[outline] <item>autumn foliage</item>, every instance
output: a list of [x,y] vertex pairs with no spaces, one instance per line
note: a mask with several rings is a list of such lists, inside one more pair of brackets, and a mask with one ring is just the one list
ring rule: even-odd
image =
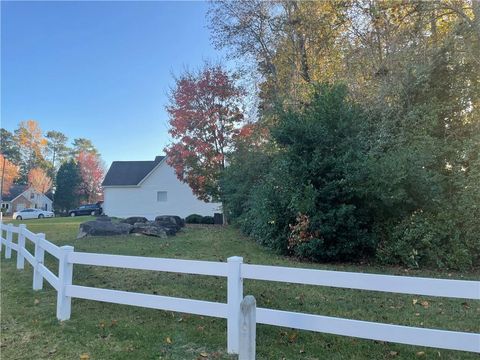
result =
[[1,185],[2,191],[2,195],[9,195],[10,189],[14,182],[19,176],[19,166],[12,163],[12,162],[5,158],[3,154],[0,154],[0,164],[1,168],[0,168],[2,179],[1,177],[2,187]]
[[83,200],[93,203],[101,200],[102,196],[102,189],[101,184],[104,177],[105,169],[98,154],[82,151],[75,157],[79,168],[81,181],[78,187],[78,194],[83,197]]
[[234,136],[238,132],[237,125],[244,118],[240,109],[243,92],[234,82],[227,72],[218,66],[205,66],[200,72],[193,74],[188,72],[177,79],[176,86],[171,94],[171,103],[167,108],[170,118],[169,123],[171,127],[169,132],[173,139],[173,143],[165,149],[167,156],[167,162],[173,167],[178,178],[189,185],[198,198],[207,201],[219,198],[219,188],[218,183],[219,175],[225,166],[225,154],[231,146]]
[[42,193],[46,193],[52,186],[52,180],[43,169],[39,168],[33,168],[28,174],[28,182],[29,186]]

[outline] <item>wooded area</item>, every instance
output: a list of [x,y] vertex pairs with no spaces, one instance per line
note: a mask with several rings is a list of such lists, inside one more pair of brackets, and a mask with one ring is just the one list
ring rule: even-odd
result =
[[[244,232],[276,251],[318,261],[356,261],[371,260],[414,267],[425,266],[465,269],[478,266],[480,257],[479,225],[480,175],[480,117],[480,2],[461,0],[429,1],[315,1],[223,1],[211,3],[210,24],[215,45],[228,51],[237,66],[237,74],[248,91],[245,100],[254,114],[245,126],[229,136],[233,143],[224,155],[212,146],[208,149],[216,156],[216,186],[211,195],[221,194],[228,219],[242,227]],[[180,166],[178,172],[188,173],[192,166]],[[221,171],[225,157],[229,166]]]

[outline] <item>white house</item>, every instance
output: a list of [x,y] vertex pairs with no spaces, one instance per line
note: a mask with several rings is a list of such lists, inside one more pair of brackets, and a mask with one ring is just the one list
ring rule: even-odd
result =
[[102,184],[104,192],[103,210],[106,215],[118,217],[142,216],[152,220],[159,215],[176,215],[184,218],[191,214],[199,214],[203,216],[212,215],[217,212],[221,212],[221,203],[207,203],[198,199],[192,192],[191,188],[177,178],[172,167],[168,165],[164,156],[157,156],[154,161],[114,161],[109,169]]
[[52,195],[50,191],[44,194],[26,185],[15,184],[9,189],[9,193],[3,196],[2,195],[1,205],[2,211],[7,214],[22,210],[26,208],[36,208],[49,211],[52,211]]

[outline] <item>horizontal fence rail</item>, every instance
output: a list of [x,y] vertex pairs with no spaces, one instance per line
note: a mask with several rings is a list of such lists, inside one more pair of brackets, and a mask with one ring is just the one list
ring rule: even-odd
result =
[[227,305],[222,303],[212,302],[197,300],[139,293],[88,287],[73,285],[66,286],[66,295],[71,297],[119,304],[136,306],[155,309],[193,314],[198,315],[222,318],[227,318]]
[[241,276],[245,279],[250,279],[323,286],[375,291],[454,298],[471,299],[480,300],[480,283],[476,281],[441,279],[372,274],[295,268],[285,267],[243,264]]
[[[0,224],[0,250],[5,252],[5,258],[10,259],[12,250],[17,252],[17,269],[24,269],[24,259],[33,266],[33,290],[41,290],[45,279],[57,292],[57,319],[68,320],[71,315],[71,299],[75,298],[193,314],[227,319],[227,349],[229,353],[240,354],[240,358],[246,358],[239,346],[248,346],[248,354],[255,350],[254,344],[248,344],[255,336],[254,329],[245,330],[245,323],[254,327],[256,323],[338,335],[406,344],[480,353],[480,334],[474,333],[412,327],[262,308],[256,308],[254,299],[250,299],[250,308],[246,313],[243,298],[243,280],[258,280],[405,294],[480,300],[480,281],[440,279],[321,270],[245,264],[241,257],[231,257],[225,262],[187,260],[77,252],[70,246],[58,246],[46,240],[44,234],[34,234],[23,225],[17,226]],[[226,277],[227,281],[227,303],[223,303],[82,286],[72,284],[74,265],[96,266]],[[58,259],[58,276],[44,265],[45,252]],[[25,247],[26,239],[36,245],[33,255]],[[15,244],[14,233],[17,240]]]
[[480,339],[478,334],[472,333],[420,328],[363,321],[332,317],[267,309],[261,308],[257,308],[256,313],[257,323],[312,331],[347,336],[368,339],[439,348],[476,352],[480,352]]
[[218,276],[227,277],[227,264],[223,263],[208,261],[184,260],[148,257],[130,256],[90,253],[76,252],[69,254],[68,261],[74,264],[124,268],[141,270],[145,270],[169,272],[204,275]]

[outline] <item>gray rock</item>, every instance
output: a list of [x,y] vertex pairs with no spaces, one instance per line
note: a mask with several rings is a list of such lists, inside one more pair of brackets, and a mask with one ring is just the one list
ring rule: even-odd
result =
[[111,222],[112,219],[109,217],[105,215],[100,215],[102,216],[98,216],[96,219],[96,221],[106,221]]
[[77,239],[82,238],[88,236],[106,236],[125,235],[129,234],[133,227],[132,225],[124,223],[114,223],[110,221],[94,220],[95,221],[90,221],[80,224],[79,231],[77,235]]
[[178,216],[168,215],[160,215],[162,216],[158,216],[155,218],[155,222],[165,227],[172,228],[170,229],[175,229],[175,232],[179,231],[181,228],[185,226],[185,223],[183,219]]
[[138,223],[134,223],[132,231],[133,234],[143,234],[149,236],[153,236],[162,238],[166,238],[167,237],[167,233],[166,229],[159,225],[154,222],[136,222]]
[[147,223],[148,221],[148,219],[144,217],[129,217],[120,221],[122,223],[126,223],[132,225],[133,225],[136,223]]

